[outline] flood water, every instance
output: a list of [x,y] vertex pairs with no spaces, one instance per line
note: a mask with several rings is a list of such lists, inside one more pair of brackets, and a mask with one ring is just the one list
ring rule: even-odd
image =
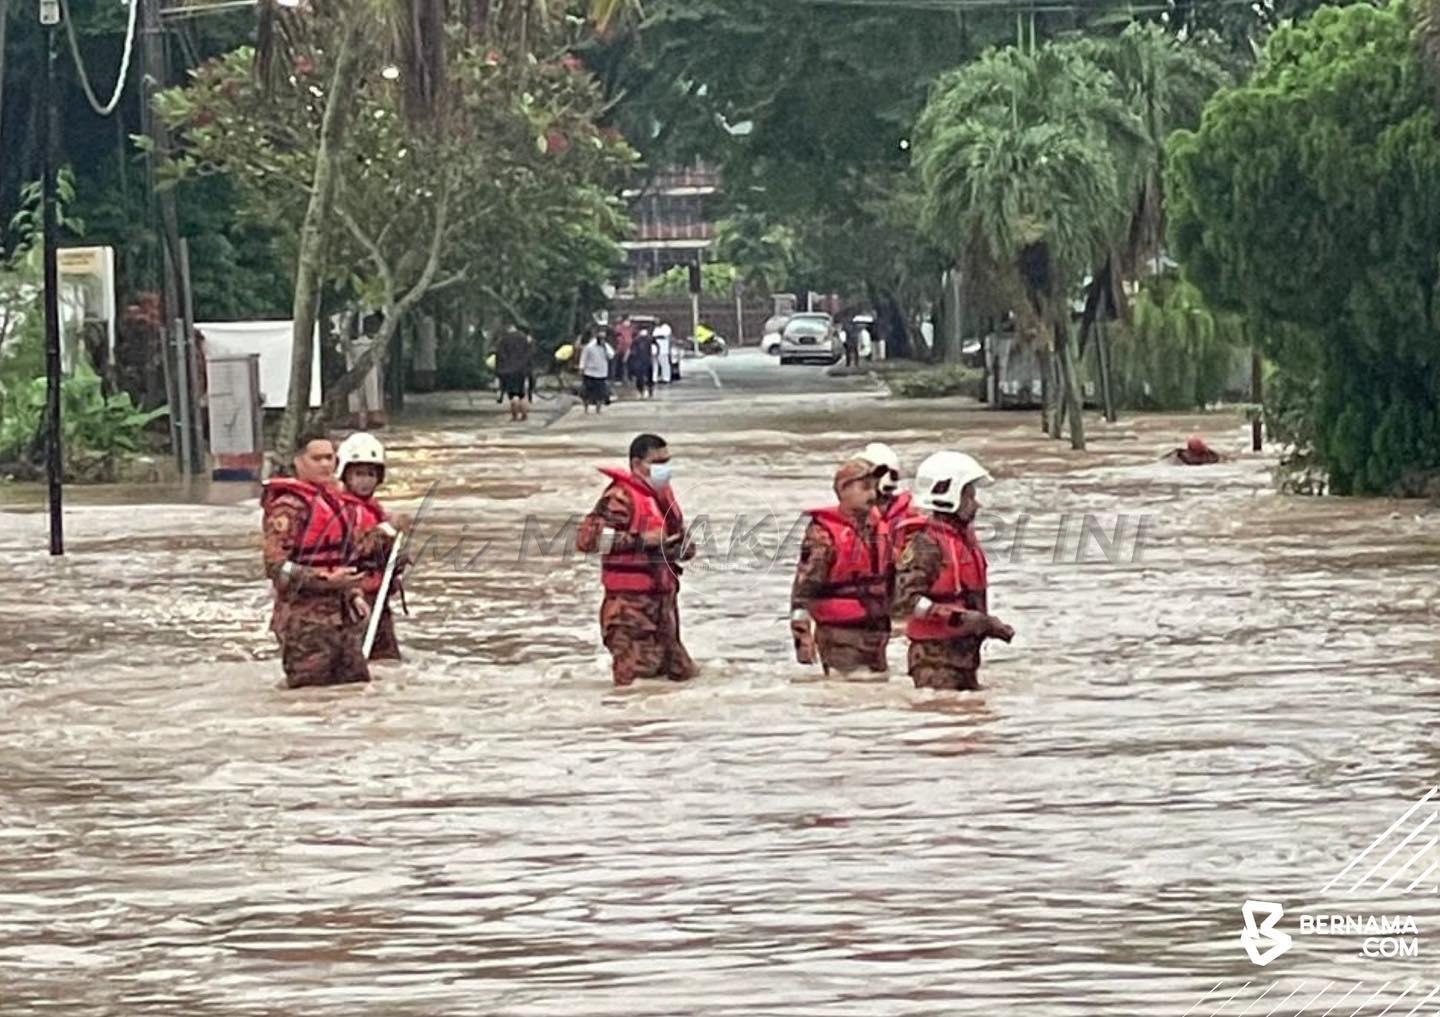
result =
[[[427,552],[411,578],[399,636],[410,658],[363,688],[284,691],[261,580],[256,489],[229,485],[177,491],[71,489],[64,559],[45,556],[45,520],[32,489],[0,495],[0,1015],[41,1015],[746,1015],[1428,1014],[1440,1008],[1440,869],[1404,892],[1436,860],[1435,827],[1398,839],[1435,813],[1436,795],[1355,866],[1346,867],[1440,780],[1440,673],[1435,603],[1440,520],[1425,504],[1280,497],[1234,418],[1130,417],[1093,428],[1088,454],[1040,437],[1034,416],[888,402],[868,391],[747,393],[736,389],[515,427],[492,416],[457,417],[390,429],[390,499],[410,510],[430,491],[416,536]],[[981,498],[991,527],[992,607],[1019,635],[988,653],[981,694],[916,692],[904,674],[904,639],[892,642],[888,684],[823,682],[793,662],[785,620],[799,509],[825,502],[834,465],[876,437],[891,442],[911,470],[929,450],[953,445],[978,456],[998,478]],[[588,510],[634,433],[653,427],[671,440],[678,492],[691,516],[706,515],[715,547],[685,577],[684,638],[705,672],[695,684],[613,691],[598,633],[599,569],[550,540],[570,516]],[[1299,935],[1297,914],[1338,911],[1415,916],[1418,958],[1366,959],[1359,939]],[[1240,946],[1241,904],[1250,897],[1283,902],[1294,949],[1263,969]],[[1171,467],[1157,457],[1197,427],[1236,460],[1210,468]],[[1113,541],[1074,550],[1087,525]],[[750,537],[729,548],[737,517]]]

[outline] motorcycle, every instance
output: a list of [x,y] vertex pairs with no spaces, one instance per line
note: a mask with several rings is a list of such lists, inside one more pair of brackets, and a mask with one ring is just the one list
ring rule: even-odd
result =
[[697,352],[704,356],[718,355],[723,356],[728,354],[728,348],[724,338],[702,324],[698,328],[693,345]]

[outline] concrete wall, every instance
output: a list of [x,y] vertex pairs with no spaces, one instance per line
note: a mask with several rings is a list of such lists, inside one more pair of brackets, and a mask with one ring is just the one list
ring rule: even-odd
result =
[[[625,315],[650,315],[669,322],[677,337],[688,335],[691,327],[691,305],[688,297],[617,299],[609,312],[612,325]],[[700,303],[700,319],[703,324],[719,333],[732,346],[736,345],[737,336],[735,303],[733,299],[719,299],[702,297]],[[758,346],[764,322],[771,316],[771,305],[769,299],[762,302],[748,301],[744,304],[744,339],[747,346]]]

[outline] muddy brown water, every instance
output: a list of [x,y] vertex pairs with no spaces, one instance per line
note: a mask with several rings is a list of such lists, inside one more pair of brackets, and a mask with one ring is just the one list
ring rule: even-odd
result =
[[[1440,980],[1439,876],[1401,894],[1440,850],[1382,890],[1379,883],[1437,831],[1422,833],[1356,889],[1383,848],[1323,887],[1437,781],[1436,519],[1423,504],[1282,498],[1233,418],[1140,417],[1092,427],[1092,451],[1080,455],[1038,436],[1033,416],[894,404],[860,391],[615,405],[605,416],[514,428],[483,416],[392,430],[392,498],[404,509],[433,489],[416,536],[433,540],[413,578],[401,636],[410,658],[365,688],[285,692],[266,622],[253,488],[71,490],[66,558],[49,560],[34,491],[4,491],[0,552],[0,1015],[41,1015],[817,1015],[1409,1013]],[[982,695],[917,693],[903,674],[903,640],[894,642],[890,683],[821,683],[790,660],[785,621],[796,511],[825,500],[834,463],[876,436],[891,441],[911,469],[929,449],[957,445],[989,464],[993,606],[1020,634],[988,655]],[[596,630],[597,566],[543,543],[599,494],[598,463],[619,463],[631,434],[652,425],[671,438],[681,499],[713,525],[715,552],[685,577],[685,638],[706,672],[694,685],[613,692]],[[1287,913],[1341,909],[1416,916],[1418,958],[1367,960],[1358,941],[1306,936],[1270,967],[1252,965],[1238,941],[1247,896],[1286,902]],[[1207,469],[1167,466],[1156,457],[1196,427],[1237,459]],[[1074,553],[1087,514],[1116,542]],[[725,547],[738,515],[752,536],[736,554]]]

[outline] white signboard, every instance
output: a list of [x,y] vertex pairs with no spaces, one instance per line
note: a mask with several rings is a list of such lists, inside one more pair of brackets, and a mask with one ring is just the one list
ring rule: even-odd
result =
[[212,354],[207,358],[208,404],[210,431],[210,451],[216,456],[252,455],[261,451],[260,446],[261,423],[259,414],[257,357],[253,354],[239,357]]
[[[283,409],[286,405],[290,374],[293,322],[288,321],[197,322],[195,327],[204,336],[206,356],[236,356],[253,353],[259,355],[260,385],[266,409]],[[318,407],[321,403],[320,342],[317,324],[312,341],[310,407]]]
[[73,373],[77,350],[81,348],[81,339],[86,329],[104,330],[104,346],[110,363],[114,362],[116,333],[114,253],[111,247],[75,247],[58,249],[56,253],[59,285],[58,298],[61,322],[61,352],[62,372]]

